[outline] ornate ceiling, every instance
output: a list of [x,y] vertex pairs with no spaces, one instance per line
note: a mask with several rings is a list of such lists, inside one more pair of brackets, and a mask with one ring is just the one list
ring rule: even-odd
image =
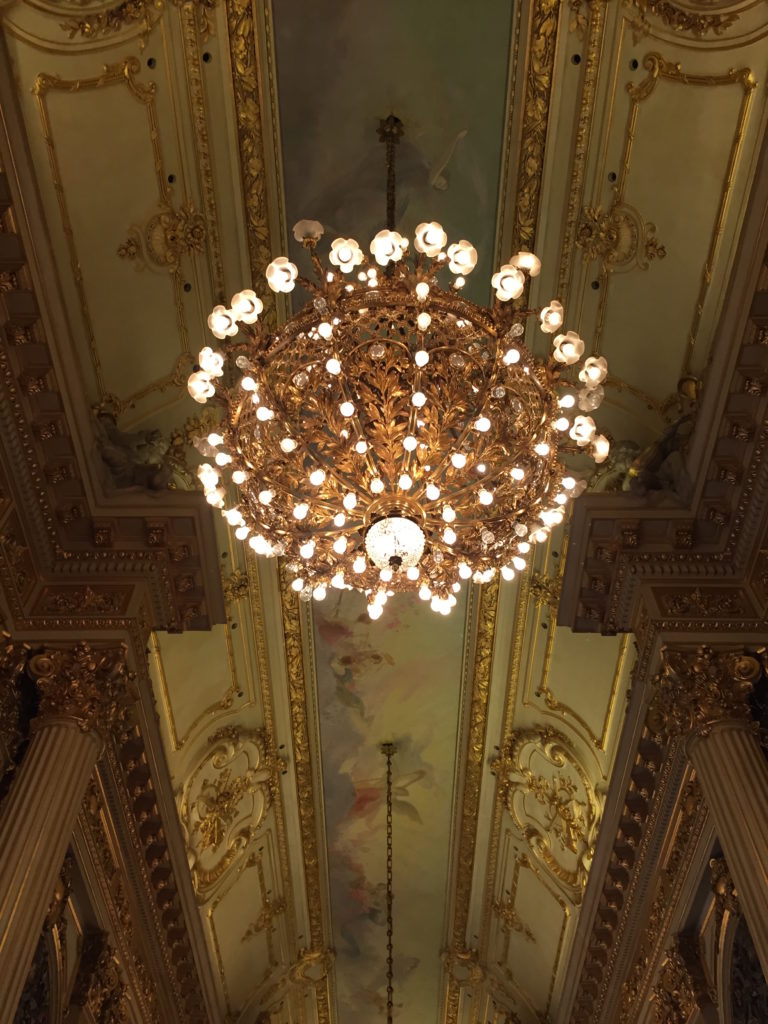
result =
[[[184,386],[211,305],[252,282],[274,318],[286,313],[264,286],[263,269],[275,254],[292,250],[291,227],[298,218],[317,217],[332,231],[367,237],[383,218],[383,170],[375,125],[393,109],[407,126],[400,152],[399,228],[406,232],[428,215],[479,247],[473,298],[487,299],[491,267],[520,245],[535,247],[544,264],[532,301],[559,295],[575,328],[608,358],[611,371],[605,417],[619,452],[598,487],[620,483],[633,456],[685,413],[708,366],[768,117],[764,6],[756,0],[710,3],[641,0],[481,5],[338,3],[332,17],[317,5],[215,0],[158,4],[19,0],[1,5],[2,118],[25,215],[20,231],[37,269],[41,305],[66,406],[81,422],[77,458],[107,492],[166,511],[168,496],[193,503],[190,440],[201,427]],[[191,935],[210,1020],[243,1024],[380,1020],[385,990],[383,740],[395,741],[395,996],[399,1020],[541,1024],[567,1021],[588,936],[580,921],[608,795],[626,778],[626,736],[640,713],[628,700],[635,649],[632,638],[576,634],[556,624],[569,532],[554,537],[519,581],[466,590],[449,620],[402,595],[373,623],[354,593],[301,609],[272,562],[249,557],[220,524],[201,518],[220,571],[225,604],[178,624],[150,613],[150,688],[143,695],[151,759],[166,762],[165,797],[176,809],[198,921]],[[119,477],[111,416],[124,432],[159,431],[144,440],[172,468],[173,493],[146,476]]]

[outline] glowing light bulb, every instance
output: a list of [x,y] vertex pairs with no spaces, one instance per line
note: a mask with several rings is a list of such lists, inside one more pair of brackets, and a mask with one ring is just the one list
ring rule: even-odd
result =
[[442,538],[445,543],[449,545],[453,545],[457,538],[455,531],[450,527],[446,527],[443,531]]
[[368,605],[368,614],[371,620],[375,620],[379,619],[383,613],[383,607],[379,604],[372,603]]
[[483,433],[489,431],[491,427],[491,422],[489,418],[482,416],[477,419],[474,424],[475,429]]
[[312,558],[315,548],[315,543],[313,540],[309,540],[300,546],[299,551],[302,558],[306,560]]
[[348,492],[344,497],[342,502],[344,507],[347,511],[351,511],[356,507],[357,503],[357,495],[353,492]]
[[459,576],[463,579],[467,579],[471,578],[472,574],[472,570],[468,564],[461,562],[458,566],[458,570]]
[[492,492],[485,489],[480,489],[477,494],[479,502],[484,505],[489,505],[493,503],[494,497]]
[[291,587],[294,591],[299,592],[303,589],[304,585],[304,580],[298,577],[291,582]]
[[247,391],[255,391],[257,386],[255,381],[251,376],[246,376],[241,379],[240,383],[242,388]]
[[339,409],[341,415],[347,418],[352,417],[355,412],[355,408],[354,404],[350,401],[345,401],[340,404]]
[[411,435],[407,435],[404,439],[402,443],[405,450],[410,452],[415,450],[418,444],[417,439]]
[[215,457],[215,463],[219,466],[224,466],[232,462],[232,456],[225,452],[218,452]]
[[539,442],[534,448],[535,453],[540,456],[544,457],[549,454],[550,450],[549,444],[545,442]]
[[281,439],[280,446],[283,452],[289,453],[295,450],[297,446],[297,442],[292,438],[286,437]]
[[346,585],[344,575],[340,569],[333,577],[331,581],[331,585],[336,589],[345,589]]
[[239,485],[245,482],[246,478],[246,473],[241,470],[235,470],[232,474],[232,482]]
[[398,485],[401,490],[407,490],[411,488],[412,484],[412,478],[407,473],[403,473],[399,478]]
[[260,502],[265,505],[269,505],[273,499],[274,495],[273,491],[269,489],[264,489],[259,492],[258,498]]
[[347,548],[348,543],[346,537],[342,536],[335,540],[332,546],[334,551],[335,552],[340,555],[344,554]]
[[428,283],[422,281],[417,284],[415,288],[415,292],[419,300],[425,301],[430,291]]
[[570,425],[570,422],[567,417],[561,417],[554,421],[554,426],[558,431],[562,432],[567,431]]
[[417,391],[412,396],[411,400],[414,407],[418,408],[422,408],[426,403],[426,397],[423,392]]
[[567,490],[572,490],[576,486],[576,482],[575,478],[571,477],[564,477],[562,481],[562,486]]
[[257,410],[256,416],[260,421],[265,422],[270,420],[274,418],[274,412],[266,406],[260,406]]
[[434,501],[439,499],[440,495],[440,491],[438,487],[431,483],[426,486],[426,495],[429,500]]
[[501,574],[503,579],[507,581],[512,581],[515,577],[515,571],[510,567],[505,565],[501,567]]
[[390,582],[392,578],[393,574],[392,570],[388,568],[381,569],[379,574],[380,578],[383,582]]
[[359,454],[365,454],[368,449],[368,444],[365,440],[361,439],[357,441],[355,447],[355,451]]
[[503,357],[503,361],[505,365],[511,365],[520,361],[520,352],[514,348],[510,348],[505,353]]
[[442,511],[442,517],[445,522],[448,523],[454,522],[456,518],[456,514],[454,510],[450,505],[445,505]]
[[372,479],[370,485],[370,489],[372,493],[377,494],[384,492],[385,486],[384,482],[381,478],[375,477],[377,478]]
[[406,571],[406,575],[409,580],[413,581],[417,580],[420,574],[419,566],[410,566]]
[[352,566],[353,570],[356,574],[360,574],[366,571],[366,561],[364,557],[359,554],[355,559]]
[[239,540],[243,540],[247,537],[250,532],[250,527],[243,525],[238,527],[235,531],[235,537]]
[[424,331],[428,328],[430,324],[432,319],[430,314],[426,312],[420,312],[417,317],[417,325],[419,330]]
[[293,515],[297,520],[301,520],[305,519],[309,511],[309,506],[305,503],[300,503],[295,505],[293,509]]
[[430,587],[425,583],[423,583],[418,591],[418,595],[420,599],[425,601],[430,599],[432,595]]
[[426,365],[429,361],[429,354],[425,349],[420,349],[415,353],[414,357],[414,361],[418,367],[422,367]]
[[458,452],[451,454],[451,462],[455,468],[460,469],[465,466],[467,461],[466,457],[463,453]]
[[326,365],[326,369],[330,374],[335,375],[340,374],[341,370],[341,365],[340,361],[336,358],[332,357],[327,360]]
[[345,525],[346,521],[346,515],[342,512],[338,512],[334,517],[333,522],[335,527],[341,528]]
[[332,325],[327,322],[322,322],[318,325],[317,330],[319,334],[323,339],[328,340],[332,336],[333,330]]
[[314,486],[320,486],[325,481],[326,477],[324,470],[320,469],[314,469],[309,475],[309,481]]
[[573,408],[575,404],[576,400],[573,394],[568,393],[560,397],[558,401],[559,406],[564,409]]
[[510,471],[510,475],[515,481],[520,481],[524,479],[525,473],[523,469],[519,467],[515,467]]
[[323,584],[316,587],[313,591],[313,595],[312,595],[314,599],[320,601],[324,600],[327,595],[327,587]]
[[525,569],[526,565],[525,559],[519,556],[514,556],[512,559],[512,563],[515,569],[521,572]]

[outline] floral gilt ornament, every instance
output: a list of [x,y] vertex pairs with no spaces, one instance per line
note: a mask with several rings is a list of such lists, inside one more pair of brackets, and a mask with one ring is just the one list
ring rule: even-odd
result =
[[[450,244],[440,223],[420,223],[412,242],[390,228],[377,232],[366,254],[354,238],[335,238],[325,264],[316,251],[324,229],[315,221],[301,221],[293,232],[310,253],[317,280],[306,280],[286,257],[277,257],[266,269],[266,282],[274,292],[290,293],[299,284],[311,295],[307,304],[273,332],[261,324],[262,302],[252,289],[234,295],[230,307],[216,306],[207,323],[224,350],[204,347],[187,386],[196,402],[220,401],[225,413],[220,429],[199,445],[206,460],[197,471],[207,499],[257,554],[284,557],[300,598],[323,600],[329,587],[361,590],[367,597],[370,617],[379,618],[389,595],[414,590],[438,612],[449,614],[463,580],[487,582],[498,572],[508,580],[524,569],[533,544],[545,541],[551,529],[563,521],[565,505],[584,486],[566,471],[559,456],[564,446],[588,454],[598,463],[608,458],[609,444],[590,415],[602,401],[607,365],[604,357],[584,357],[585,343],[575,331],[563,331],[564,309],[556,299],[540,310],[513,307],[542,265],[532,252],[518,252],[491,278],[496,300],[490,309],[464,299],[461,290],[477,262],[477,250],[465,239]],[[536,358],[522,341],[527,318],[536,318],[541,331],[554,338],[548,361]],[[225,365],[233,362],[237,372],[224,380]]]

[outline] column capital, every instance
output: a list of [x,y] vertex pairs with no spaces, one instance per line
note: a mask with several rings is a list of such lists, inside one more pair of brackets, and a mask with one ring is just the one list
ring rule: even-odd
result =
[[27,666],[28,673],[36,683],[40,700],[38,713],[35,723],[37,728],[53,718],[74,721],[83,732],[93,731],[104,737],[122,725],[135,698],[133,683],[135,676],[127,667],[125,644],[101,647],[81,642],[71,647],[49,648],[30,657]]
[[764,670],[766,655],[764,651],[750,653],[743,649],[715,649],[708,645],[701,645],[695,648],[662,648],[661,667],[653,681],[656,692],[648,712],[648,724],[658,734],[683,737],[706,736],[718,723],[739,722],[748,725],[752,722],[749,696]]

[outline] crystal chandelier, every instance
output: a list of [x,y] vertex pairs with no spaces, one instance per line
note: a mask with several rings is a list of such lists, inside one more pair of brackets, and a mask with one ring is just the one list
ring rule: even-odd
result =
[[[235,294],[229,308],[217,305],[207,321],[214,338],[226,343],[226,353],[205,346],[189,379],[189,392],[197,402],[219,401],[224,409],[223,425],[198,447],[208,459],[197,471],[207,499],[257,554],[285,557],[299,597],[323,599],[329,586],[365,592],[370,616],[378,619],[389,594],[412,589],[440,613],[449,614],[462,580],[489,581],[498,570],[508,580],[524,568],[529,550],[563,520],[565,504],[583,487],[561,464],[562,449],[577,450],[602,463],[610,447],[589,414],[600,405],[608,365],[603,357],[584,356],[585,344],[575,331],[563,331],[563,308],[556,299],[538,310],[513,305],[540,270],[540,260],[530,252],[518,252],[491,277],[496,299],[490,309],[464,299],[461,290],[477,262],[477,250],[465,239],[450,243],[440,223],[419,223],[412,244],[394,229],[394,148],[403,127],[390,116],[379,129],[388,149],[388,227],[372,238],[369,257],[354,238],[334,238],[325,263],[317,255],[322,225],[302,220],[293,231],[310,255],[316,280],[306,280],[284,255],[265,268],[270,289],[288,294],[300,283],[311,299],[274,332],[261,324],[262,302],[251,289]],[[532,317],[553,341],[549,360],[536,359],[524,342],[525,322]],[[225,378],[225,363],[233,357],[236,370]]]

